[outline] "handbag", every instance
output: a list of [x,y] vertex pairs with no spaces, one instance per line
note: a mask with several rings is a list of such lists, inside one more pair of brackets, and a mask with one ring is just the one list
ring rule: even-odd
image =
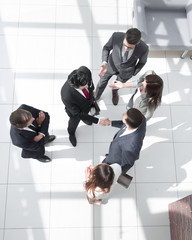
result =
[[133,177],[127,174],[123,174],[123,172],[119,177],[117,181],[119,184],[126,188],[128,188],[133,178]]

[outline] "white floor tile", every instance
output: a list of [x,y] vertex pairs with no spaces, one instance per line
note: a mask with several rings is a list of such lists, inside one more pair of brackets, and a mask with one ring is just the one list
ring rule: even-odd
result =
[[192,132],[191,121],[190,121],[192,118],[192,106],[172,106],[171,109],[172,118],[173,130],[173,137],[175,142],[192,142]]
[[176,182],[175,167],[174,157],[173,144],[171,143],[156,143],[142,151],[141,150],[140,158],[136,163],[136,181],[139,182]]
[[17,68],[21,69],[26,68],[31,69],[35,68],[40,69],[53,69],[54,65],[54,56],[55,42],[55,38],[50,36],[19,36],[18,39],[18,43],[17,64]]
[[168,226],[159,226],[157,227],[138,227],[138,240],[154,240],[154,239],[158,240],[162,240],[162,238],[163,236],[163,239],[170,240],[170,227]]
[[0,218],[0,228],[4,228],[5,215],[6,211],[5,213],[6,200],[6,197],[7,185],[0,185],[0,197],[1,195],[0,202],[0,213],[1,211]]
[[58,69],[71,69],[71,71],[78,68],[83,65],[88,67],[89,68],[90,68],[92,64],[91,60],[92,58],[91,53],[92,41],[90,37],[78,37],[78,42],[75,37],[63,37],[60,36],[56,37],[55,56],[55,68]]
[[35,185],[25,184],[22,185],[9,185],[8,188],[7,204],[6,213],[6,222],[5,227],[8,228],[49,228],[50,206],[50,184],[39,184]]
[[181,59],[180,57],[182,53],[183,52],[173,52],[169,51],[171,52],[166,52],[166,57],[167,71],[175,71],[175,70],[181,73],[184,72],[184,73],[190,71],[192,71],[191,60],[188,56],[184,59]]
[[5,240],[3,239],[4,237],[4,230],[1,230],[0,228],[0,240]]
[[191,89],[192,87],[191,77],[191,73],[189,72],[184,73],[182,74],[178,74],[178,72],[171,72],[169,73],[168,74],[169,83],[170,99],[170,103],[173,105],[182,105],[180,106],[187,105],[192,105]]
[[22,239],[39,240],[49,240],[49,230],[47,229],[6,229],[5,231],[5,235],[4,240],[9,240]]
[[16,63],[17,43],[17,37],[15,36],[11,36],[7,35],[9,36],[0,36],[0,53],[1,51],[0,60],[0,68],[6,68],[11,69],[9,68],[14,68]]
[[20,12],[19,29],[19,34],[22,35],[54,35],[55,33],[55,15],[56,7],[52,5],[47,5],[49,6],[43,5],[23,5],[21,4]]
[[171,183],[138,183],[136,189],[137,187],[137,201],[138,221],[138,225],[141,226],[162,226],[169,225],[168,212],[168,204],[177,200],[177,189],[175,185]]
[[51,216],[50,220],[51,228],[60,227],[58,228],[66,227],[64,228],[71,227],[79,228],[82,227],[92,227],[93,225],[93,210],[91,205],[89,205],[88,201],[87,201],[85,192],[82,184],[52,184],[51,189]]
[[178,199],[181,199],[186,197],[192,194],[192,184],[190,183],[179,183],[178,186]]
[[[126,189],[117,184],[114,188],[113,192],[112,192],[108,202],[106,205],[96,206],[94,206],[94,225],[97,227],[111,227],[113,226],[117,227],[122,226],[137,226],[136,208],[135,193],[135,188],[134,184],[131,184],[128,189]],[[113,213],[113,215],[110,214]]]
[[144,142],[150,143],[163,142],[171,142],[173,141],[172,132],[172,121],[170,112],[170,108],[169,106],[165,106],[161,105],[163,106],[158,107],[155,112],[153,116],[147,123],[147,127],[146,136],[144,140]]
[[[127,8],[122,8],[108,7],[110,6],[104,7],[105,6],[102,7],[92,7],[93,22],[92,24],[93,32],[93,36],[100,37],[104,37],[109,35],[114,32],[120,31],[125,33],[128,27],[127,22]],[[107,11],[107,15],[106,13]]]
[[1,121],[0,130],[1,133],[0,142],[10,142],[10,126],[9,117],[12,111],[12,106],[10,105],[0,105],[0,113],[1,111],[0,118],[0,123]]
[[50,240],[63,240],[63,238],[67,238],[70,237],[70,240],[77,240],[75,239],[82,240],[92,240],[94,239],[93,235],[94,229],[92,228],[82,228],[76,227],[78,228],[69,228],[55,229],[51,229],[50,232]]
[[7,5],[2,5],[0,9],[0,14],[1,18],[0,25],[0,34],[11,34],[16,35],[18,31],[19,12],[19,5],[5,4]]
[[104,228],[95,228],[95,239],[106,240],[110,239],[111,240],[125,240],[129,239],[134,240],[138,240],[137,233],[137,228],[135,227],[106,227]]
[[192,168],[192,152],[191,143],[175,143],[174,145],[175,153],[176,171],[177,176],[177,180],[179,183],[186,182],[192,182],[192,178],[191,174]]
[[0,143],[0,146],[1,160],[0,177],[0,183],[7,183],[8,168],[9,164],[9,155],[10,147],[10,143]]
[[[82,183],[85,181],[85,177],[84,172],[86,167],[93,164],[93,155],[92,157],[93,148],[91,143],[78,143],[78,144],[75,148],[70,144],[53,144],[52,157],[53,160],[52,165],[52,183]],[[54,152],[54,148],[56,149]]]
[[[15,85],[14,98],[14,102],[15,104],[19,104],[26,103],[30,105],[39,104],[52,104],[53,102],[53,80],[54,74],[52,71],[38,70],[34,71],[26,70],[22,70],[17,73],[16,74]],[[25,91],[23,91],[23,86],[25,86]],[[38,85],[38,90],[37,88]]]
[[[51,175],[51,163],[43,163],[38,161],[38,160],[30,158],[25,159],[21,157],[21,149],[17,147],[12,145],[11,148],[10,155],[9,174],[9,178],[8,182],[11,183],[50,183]],[[49,155],[51,158],[50,154],[46,154]]]
[[[57,7],[56,22],[56,35],[61,36],[65,36],[70,37],[68,36],[73,36],[76,38],[80,36],[86,37],[92,35],[92,30],[91,26],[92,22],[92,16],[91,9],[90,7],[82,6],[62,6],[62,5]],[[78,41],[76,45],[79,45]],[[74,46],[75,48],[79,46]],[[73,16],[73,18],[70,17]]]
[[12,104],[13,100],[14,82],[14,72],[12,70],[6,69],[0,69],[0,77],[1,81],[0,90],[0,103],[3,104]]
[[57,5],[62,5],[77,6],[75,5],[82,6],[91,6],[91,4],[92,0],[55,0],[57,1]]

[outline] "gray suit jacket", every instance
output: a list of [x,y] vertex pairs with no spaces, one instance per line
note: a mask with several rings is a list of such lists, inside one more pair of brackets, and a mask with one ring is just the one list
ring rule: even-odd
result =
[[154,112],[157,109],[154,107],[149,107],[149,98],[148,98],[146,93],[142,94],[133,102],[133,99],[138,90],[138,88],[142,85],[142,81],[143,83],[145,77],[151,74],[157,74],[152,70],[150,70],[146,72],[137,80],[131,81],[133,85],[133,87],[136,87],[136,89],[134,93],[130,99],[127,105],[127,109],[130,108],[135,108],[139,110],[145,117],[148,120],[152,117]]
[[[117,163],[121,166],[123,174],[124,173],[126,173],[129,168],[134,165],[134,162],[138,159],[139,159],[140,152],[143,142],[144,136],[145,138],[146,126],[146,120],[144,116],[141,124],[137,129],[136,131],[130,134],[115,138],[118,133],[115,135],[113,140],[110,145],[109,152],[108,156],[105,158],[104,162],[110,164]],[[119,131],[124,127],[125,127],[124,123],[121,121],[112,121],[112,126],[121,128]]]
[[109,66],[110,65],[108,69],[112,69],[115,74],[117,75],[117,79],[122,82],[125,82],[140,71],[146,63],[147,61],[148,51],[149,53],[148,46],[141,40],[140,39],[140,43],[135,46],[132,56],[126,61],[128,62],[122,62],[122,54],[123,42],[125,35],[125,33],[119,32],[115,32],[108,41],[103,48],[102,57],[102,61],[108,62]]

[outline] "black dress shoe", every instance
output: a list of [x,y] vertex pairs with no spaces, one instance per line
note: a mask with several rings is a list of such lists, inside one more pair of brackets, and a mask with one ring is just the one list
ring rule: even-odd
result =
[[48,143],[53,142],[51,141],[55,140],[56,136],[54,135],[50,135],[48,141]]
[[35,159],[37,159],[37,160],[41,162],[46,162],[44,163],[48,162],[51,162],[52,161],[48,156],[44,155]]
[[69,135],[69,139],[71,143],[74,147],[77,145],[77,141],[75,135]]
[[112,91],[112,101],[114,105],[117,105],[119,101],[119,98],[118,91]]

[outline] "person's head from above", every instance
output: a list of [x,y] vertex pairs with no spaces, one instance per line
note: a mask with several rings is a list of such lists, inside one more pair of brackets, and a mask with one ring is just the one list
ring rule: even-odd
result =
[[19,128],[21,129],[28,126],[32,124],[35,119],[30,112],[22,109],[17,109],[16,111],[12,112],[9,119],[12,126],[17,127],[15,128]]
[[134,49],[136,45],[140,42],[141,36],[141,32],[136,28],[132,28],[126,31],[128,32],[125,33],[125,37],[123,41],[123,45],[124,45],[126,51],[128,51]]
[[85,187],[86,191],[91,191],[94,197],[95,197],[95,195],[94,193],[96,188],[98,187],[99,189],[105,193],[107,193],[109,192],[114,179],[114,173],[113,169],[109,165],[105,163],[100,163],[102,164],[98,164],[98,165],[91,168],[89,174],[88,179],[85,184]]
[[143,121],[143,117],[142,113],[137,109],[135,108],[131,108],[126,111],[128,112],[123,113],[123,118],[122,120],[123,122],[129,130],[138,128],[142,122]]
[[161,103],[162,94],[163,90],[163,80],[158,75],[154,74],[149,74],[151,75],[147,75],[142,83],[144,91],[145,92],[146,92],[148,98],[150,98],[150,102],[149,103],[155,106],[155,107]]
[[81,66],[81,67],[71,72],[68,77],[70,85],[73,87],[81,90],[85,88],[88,88],[88,85],[91,83],[92,79],[91,72],[87,67],[83,66]]

